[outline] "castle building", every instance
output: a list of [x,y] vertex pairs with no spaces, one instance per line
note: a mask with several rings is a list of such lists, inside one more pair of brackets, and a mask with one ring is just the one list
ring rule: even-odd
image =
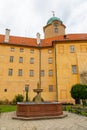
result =
[[[6,29],[5,35],[0,35],[0,100],[3,100],[8,99],[10,102],[14,97],[14,96],[18,94],[22,94],[25,98],[25,88],[28,87],[29,89],[29,97],[31,101],[35,95],[33,91],[34,88],[37,88],[37,84],[39,81],[40,87],[44,89],[43,90],[42,96],[45,101],[52,101],[69,102],[73,102],[73,100],[71,97],[70,92],[72,85],[76,84],[77,83],[83,83],[86,81],[87,61],[87,34],[66,34],[65,31],[66,26],[63,23],[58,17],[53,16],[53,17],[48,20],[46,25],[43,27],[44,35],[44,39],[40,39],[40,35],[41,34],[37,33],[36,38],[32,38],[15,36],[11,36],[10,34],[10,30]],[[84,75],[85,72],[85,77]]]

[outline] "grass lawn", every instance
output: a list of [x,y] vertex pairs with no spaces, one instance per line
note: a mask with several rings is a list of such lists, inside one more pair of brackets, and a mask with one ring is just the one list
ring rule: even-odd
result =
[[7,112],[16,111],[16,105],[0,105],[0,112]]

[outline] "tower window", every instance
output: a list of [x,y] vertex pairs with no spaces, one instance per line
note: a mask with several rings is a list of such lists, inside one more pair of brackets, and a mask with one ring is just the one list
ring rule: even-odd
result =
[[58,33],[58,28],[54,28],[54,32],[57,33]]
[[58,23],[54,23],[54,26],[57,27],[58,25]]

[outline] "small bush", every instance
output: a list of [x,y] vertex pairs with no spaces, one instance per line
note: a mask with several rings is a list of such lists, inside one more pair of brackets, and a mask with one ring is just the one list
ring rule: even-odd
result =
[[3,103],[2,99],[1,101],[0,99],[0,105],[4,104]]
[[0,100],[0,105],[6,105],[10,104],[10,101],[7,99],[3,100]]
[[24,100],[24,96],[20,94],[19,94],[15,96],[13,100],[13,104],[17,104],[17,102],[23,102]]

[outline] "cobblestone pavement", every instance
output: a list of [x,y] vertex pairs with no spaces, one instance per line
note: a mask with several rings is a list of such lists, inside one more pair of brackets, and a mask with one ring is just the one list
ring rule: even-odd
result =
[[22,120],[13,120],[12,118],[15,114],[15,112],[11,112],[7,113],[2,113],[0,116],[0,130],[87,130],[87,117],[82,116],[66,112],[63,113],[68,114],[68,116],[64,118],[57,119],[53,119],[37,120],[33,120],[29,121],[31,120],[26,121]]

